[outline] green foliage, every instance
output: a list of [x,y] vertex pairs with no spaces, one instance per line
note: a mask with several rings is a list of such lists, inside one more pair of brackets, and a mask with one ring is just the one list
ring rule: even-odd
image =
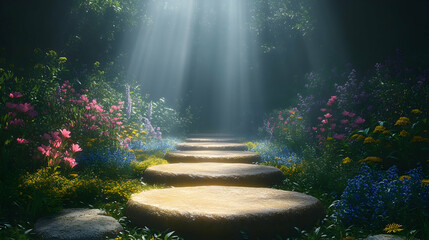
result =
[[141,175],[147,168],[152,166],[164,164],[168,164],[168,162],[164,159],[160,158],[156,156],[150,156],[148,159],[140,162],[141,161],[135,161],[131,162],[131,170],[137,175],[141,176]]
[[313,3],[310,1],[276,0],[256,0],[252,6],[252,15],[254,20],[251,25],[253,30],[263,39],[263,43],[261,46],[264,50],[264,52],[269,52],[281,48],[284,42],[284,38],[301,37],[309,34],[314,29],[314,20],[312,14],[312,7]]

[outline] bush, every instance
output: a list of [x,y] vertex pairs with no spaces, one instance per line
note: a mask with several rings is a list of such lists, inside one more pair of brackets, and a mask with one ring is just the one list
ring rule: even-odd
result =
[[137,176],[141,176],[145,170],[149,167],[157,165],[166,164],[168,164],[168,162],[164,159],[154,156],[150,156],[148,159],[140,162],[139,161],[135,161],[131,162],[131,169]]

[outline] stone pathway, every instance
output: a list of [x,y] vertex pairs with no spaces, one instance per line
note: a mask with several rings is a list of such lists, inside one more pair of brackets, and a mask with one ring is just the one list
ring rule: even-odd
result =
[[[199,134],[193,136],[176,147],[184,151],[178,151],[167,154],[166,158],[171,164],[154,166],[147,169],[144,174],[144,180],[153,183],[162,183],[178,187],[145,191],[132,195],[127,204],[126,213],[127,217],[135,224],[142,227],[146,226],[160,230],[170,229],[176,231],[187,239],[241,239],[241,232],[245,232],[251,240],[257,237],[270,239],[277,234],[289,235],[294,231],[294,227],[305,228],[314,226],[324,215],[323,205],[315,198],[301,193],[265,188],[279,182],[283,176],[278,168],[249,164],[260,159],[258,155],[247,151],[246,145],[237,143],[231,136],[220,134],[207,136]],[[228,138],[228,142],[221,141]]]

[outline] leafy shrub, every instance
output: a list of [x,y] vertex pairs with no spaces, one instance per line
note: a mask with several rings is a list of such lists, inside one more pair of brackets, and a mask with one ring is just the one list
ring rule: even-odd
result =
[[357,161],[371,163],[376,161],[386,169],[394,165],[398,166],[400,170],[405,171],[415,167],[419,164],[429,173],[429,167],[427,163],[427,157],[429,153],[429,135],[428,131],[429,127],[427,120],[424,113],[418,109],[412,109],[408,115],[403,115],[393,122],[380,122],[371,124],[368,128],[358,131],[351,136],[350,149],[350,153]]
[[176,150],[176,146],[180,141],[180,139],[174,138],[165,138],[161,140],[155,139],[145,142],[138,141],[132,142],[130,144],[130,148],[135,151],[139,149],[140,150],[148,154],[148,155],[152,155],[158,152],[162,152],[164,154],[170,151],[174,151]]
[[258,153],[261,157],[262,162],[271,162],[272,165],[282,165],[287,166],[293,163],[300,162],[300,159],[294,154],[289,151],[286,147],[279,144],[273,143],[266,141],[263,141],[254,143],[250,142],[246,144],[254,148],[249,149],[250,151]]
[[335,205],[337,217],[346,224],[364,225],[369,228],[368,222],[375,228],[381,228],[386,225],[393,222],[411,226],[417,226],[421,223],[423,219],[428,219],[429,194],[429,187],[422,184],[423,177],[422,168],[420,167],[413,169],[403,176],[399,175],[398,169],[394,166],[385,171],[373,170],[367,165],[363,164],[358,175],[350,180],[340,199]]
[[136,175],[141,176],[141,175],[147,168],[152,166],[164,164],[168,164],[168,162],[164,159],[154,156],[150,156],[148,159],[140,162],[139,161],[135,161],[131,162],[131,169]]

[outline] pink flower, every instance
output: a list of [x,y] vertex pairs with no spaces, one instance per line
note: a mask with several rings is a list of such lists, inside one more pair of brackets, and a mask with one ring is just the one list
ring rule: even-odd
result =
[[43,155],[48,156],[50,155],[51,148],[50,146],[46,146],[42,144],[42,145],[37,148]]
[[5,106],[10,109],[15,109],[17,106],[18,105],[10,102],[6,102]]
[[316,119],[321,120],[322,120],[322,117],[319,117]]
[[120,102],[117,104],[122,105],[124,104],[124,102]]
[[322,122],[323,124],[327,124],[328,122],[328,120],[327,119],[323,119]]
[[59,140],[52,141],[54,140],[49,140],[49,143],[56,148],[59,148],[60,147],[62,142],[60,138]]
[[117,125],[122,125],[122,122],[118,121],[120,122],[116,122]]
[[23,119],[19,119],[15,118],[15,119],[10,121],[9,124],[15,127],[21,126],[25,126],[25,123]]
[[350,117],[354,117],[356,114],[351,112],[347,115]]
[[349,112],[345,111],[343,111],[342,114],[344,116],[348,116],[349,114]]
[[27,103],[23,103],[25,104],[21,104],[17,105],[16,109],[20,112],[21,112],[25,113],[29,111],[33,111],[34,109],[33,105],[32,107],[31,104]]
[[365,119],[364,119],[359,116],[354,122],[357,124],[361,124],[365,122]]
[[345,125],[348,124],[349,120],[345,119],[343,119],[342,121],[341,119],[341,124]]
[[336,124],[334,122],[332,125],[331,123],[331,128],[332,130],[336,128]]
[[312,127],[313,131],[316,131],[317,129],[317,127]]
[[320,128],[320,130],[323,134],[325,132],[325,128]]
[[65,129],[60,129],[60,131],[63,137],[68,138],[70,138],[70,134],[71,132]]
[[121,117],[123,115],[121,113],[117,113],[117,116]]
[[29,141],[23,138],[17,138],[18,145],[19,144],[28,144],[29,142]]
[[11,98],[19,98],[23,96],[20,92],[12,92],[14,93],[10,93],[9,96]]
[[324,112],[328,110],[326,108],[322,108],[321,107],[320,111]]
[[341,140],[345,140],[345,134],[336,134],[336,132],[333,136],[334,139]]
[[77,164],[75,160],[75,159],[67,157],[64,157],[64,162],[68,163],[71,168],[75,167]]
[[72,144],[71,152],[72,151],[73,152],[77,152],[82,151],[82,150],[78,144]]
[[15,112],[8,112],[8,115],[11,117],[16,117],[17,113]]
[[51,134],[52,138],[56,141],[60,141],[61,139],[59,136],[59,132],[51,132]]
[[328,113],[323,116],[326,118],[331,118],[333,116],[329,113]]
[[89,102],[88,98],[84,95],[81,95],[80,98],[81,100],[87,103]]

